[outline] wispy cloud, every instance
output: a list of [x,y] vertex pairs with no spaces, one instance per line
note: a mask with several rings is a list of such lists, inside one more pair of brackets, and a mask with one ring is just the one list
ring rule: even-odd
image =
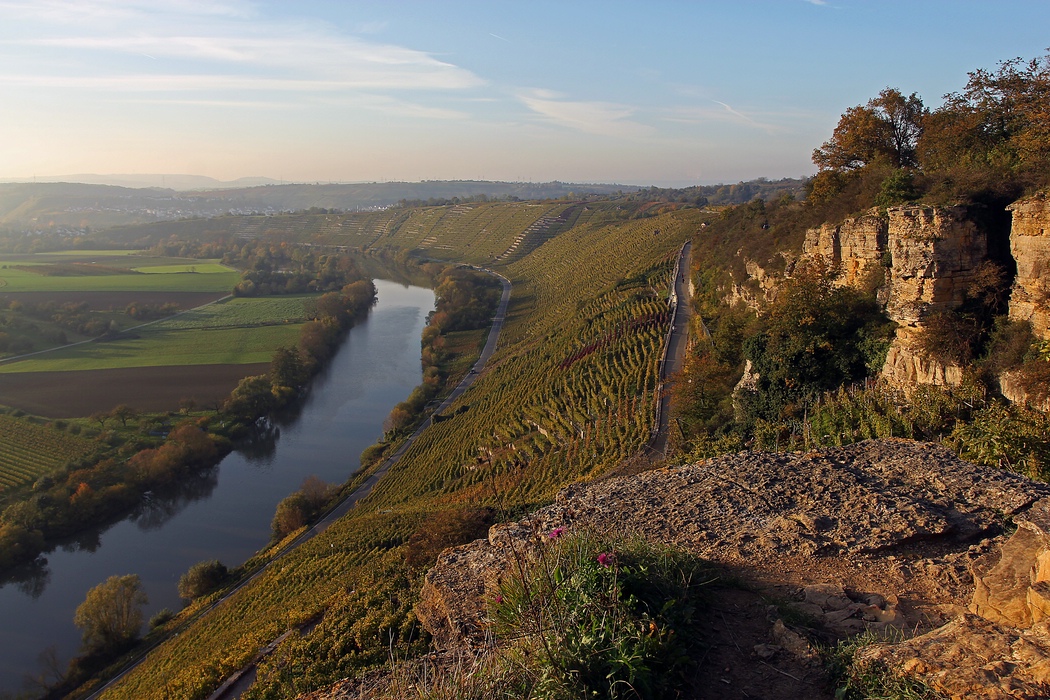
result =
[[599,135],[619,137],[636,137],[643,136],[653,133],[651,127],[631,119],[638,112],[634,107],[614,103],[595,101],[574,101],[565,99],[562,94],[542,89],[533,89],[517,93],[517,97],[526,107],[543,117],[545,121],[580,131]]
[[[104,0],[23,2],[0,0],[0,16],[21,17],[32,31],[13,33],[0,42],[0,81],[19,82],[22,76],[4,74],[4,52],[39,52],[48,57],[61,56],[79,68],[67,77],[40,69],[39,84],[65,84],[68,80],[105,89],[158,89],[148,85],[166,85],[182,90],[228,86],[233,76],[242,75],[238,89],[320,89],[461,90],[486,84],[474,73],[422,51],[338,32],[328,26],[307,22],[260,20],[250,5],[238,2],[212,3],[201,0],[179,0],[159,4],[138,0]],[[164,60],[135,76],[141,68],[121,58],[132,55]],[[360,29],[379,32],[382,23],[372,23]],[[23,61],[23,73],[32,64]]]
[[712,106],[702,106],[680,107],[672,110],[663,118],[668,121],[699,124],[715,122],[731,123],[772,134],[783,133],[787,129],[772,119],[784,115],[761,114],[751,113],[737,109],[724,102],[716,100],[711,100]]

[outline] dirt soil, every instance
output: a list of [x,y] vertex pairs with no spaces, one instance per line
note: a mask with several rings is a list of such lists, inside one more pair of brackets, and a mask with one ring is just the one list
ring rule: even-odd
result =
[[198,406],[207,406],[228,396],[243,377],[265,373],[268,369],[268,363],[248,364],[147,367],[77,371],[0,374],[0,403],[34,414],[55,419],[87,416],[98,411],[107,411],[120,404],[126,404],[139,411],[152,412],[176,410],[183,399],[192,399]]

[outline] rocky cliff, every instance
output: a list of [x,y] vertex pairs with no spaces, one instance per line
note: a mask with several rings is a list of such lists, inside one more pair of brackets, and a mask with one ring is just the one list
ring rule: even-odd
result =
[[808,231],[803,246],[803,257],[811,259],[820,258],[840,272],[839,282],[843,284],[860,285],[867,275],[879,272],[885,260],[888,242],[888,220],[881,216],[878,209],[873,209],[858,217],[848,219],[837,225],[826,224]]
[[890,208],[884,218],[876,208],[836,226],[825,225],[807,232],[803,255],[810,258],[819,257],[840,272],[840,283],[861,286],[872,283],[871,276],[884,268],[880,297],[890,318],[898,324],[897,335],[889,351],[882,375],[893,386],[908,389],[924,384],[954,386],[962,380],[962,367],[941,364],[916,350],[916,340],[923,328],[923,321],[932,314],[957,308],[965,299],[978,267],[988,256],[987,236],[970,220],[965,207],[902,206]]
[[1012,213],[1010,245],[1011,254],[1018,267],[1011,294],[1009,315],[1012,320],[1029,320],[1034,334],[1043,339],[1050,339],[1050,243],[1050,201],[1046,192],[1038,196],[1016,202],[1008,208]]
[[[476,649],[488,643],[485,604],[515,572],[515,563],[551,544],[547,534],[559,528],[638,536],[686,549],[717,564],[725,583],[712,585],[710,652],[688,697],[724,697],[729,688],[745,693],[739,697],[830,698],[810,639],[836,639],[866,629],[891,640],[894,629],[911,638],[905,642],[881,644],[864,652],[900,673],[914,675],[952,697],[1023,698],[1047,697],[1050,690],[1050,488],[1015,475],[962,462],[941,447],[905,441],[875,441],[808,454],[742,454],[564,489],[553,504],[518,522],[495,526],[487,539],[445,551],[427,577],[417,614],[444,650]],[[798,629],[801,618],[808,619],[808,630]]]

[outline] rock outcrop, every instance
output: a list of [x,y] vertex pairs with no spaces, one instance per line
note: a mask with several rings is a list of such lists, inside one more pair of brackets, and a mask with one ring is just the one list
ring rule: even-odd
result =
[[1010,249],[1017,266],[1017,271],[1011,294],[1009,315],[1012,320],[1029,320],[1034,334],[1043,339],[1050,339],[1050,243],[1050,201],[1046,192],[1038,196],[1019,201],[1008,207],[1012,214]]
[[[902,632],[924,632],[904,642],[875,644],[860,655],[862,661],[884,663],[897,673],[914,676],[953,698],[1042,698],[1050,691],[1050,486],[1015,475],[963,462],[941,447],[893,439],[804,454],[742,454],[564,489],[554,503],[520,522],[495,526],[487,539],[445,551],[429,574],[416,612],[441,649],[476,648],[486,643],[485,607],[522,562],[551,544],[547,534],[559,528],[637,535],[690,550],[756,585],[795,591],[792,607],[838,637],[868,630],[893,640]],[[762,662],[787,654],[797,658],[803,669],[813,667],[815,656],[807,641],[774,615],[766,639],[749,651]],[[1018,528],[1011,536],[1007,531],[1010,519]]]
[[873,282],[881,267],[884,271],[880,295],[889,317],[898,324],[897,335],[889,352],[881,375],[893,386],[907,391],[921,385],[957,386],[962,380],[962,367],[944,364],[922,354],[917,341],[926,318],[932,314],[957,308],[965,299],[978,268],[988,257],[987,237],[967,216],[965,207],[902,206],[889,208],[884,218],[877,208],[835,226],[826,225],[808,231],[803,250],[803,258],[819,258],[840,272],[840,284],[863,286]]
[[888,241],[888,220],[875,208],[858,217],[848,219],[837,225],[826,224],[808,231],[803,245],[803,258],[813,259],[820,258],[840,273],[838,283],[850,285],[862,285],[866,276],[877,271],[887,262],[884,258]]

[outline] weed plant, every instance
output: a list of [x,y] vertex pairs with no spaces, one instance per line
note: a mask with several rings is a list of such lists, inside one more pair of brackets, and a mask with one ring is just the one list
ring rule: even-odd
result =
[[841,641],[836,646],[824,648],[822,656],[834,686],[836,700],[938,700],[945,697],[915,678],[903,677],[893,673],[885,664],[875,662],[861,663],[855,657],[858,651],[866,646],[883,641],[870,631]]
[[513,677],[518,697],[555,698],[651,698],[681,687],[688,677],[706,570],[702,562],[680,551],[652,546],[639,539],[617,542],[585,534],[566,536],[560,528],[551,533],[549,544],[542,548],[534,561],[518,558],[516,575],[511,576],[489,607],[492,627],[506,673]]

